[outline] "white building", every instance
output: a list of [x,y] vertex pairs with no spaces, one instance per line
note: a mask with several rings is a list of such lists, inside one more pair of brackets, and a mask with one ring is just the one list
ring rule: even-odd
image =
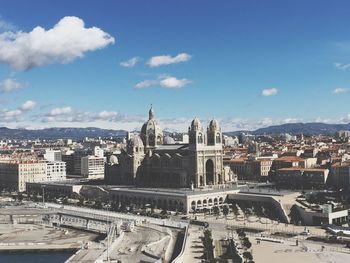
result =
[[66,179],[66,163],[61,161],[56,161],[58,162],[48,162],[46,163],[47,181],[62,181]]
[[224,135],[223,138],[223,142],[224,146],[229,146],[233,147],[238,145],[239,143],[239,141],[237,137],[233,137]]
[[104,151],[101,147],[97,146],[95,146],[94,149],[94,156],[102,158],[104,157]]
[[190,143],[189,142],[189,135],[188,134],[184,134],[182,135],[182,139],[181,143],[186,144]]
[[6,161],[0,162],[0,186],[4,187],[22,192],[26,190],[26,182],[43,182],[47,180],[46,167],[47,167],[46,162],[40,161],[17,161],[11,160],[13,161]]
[[81,160],[81,174],[86,177],[90,179],[102,179],[104,178],[105,166],[105,158],[103,157],[99,157],[88,155],[90,156],[82,157]]
[[56,150],[46,149],[44,156],[44,157],[46,160],[55,162],[56,161],[62,161],[62,154],[60,150]]

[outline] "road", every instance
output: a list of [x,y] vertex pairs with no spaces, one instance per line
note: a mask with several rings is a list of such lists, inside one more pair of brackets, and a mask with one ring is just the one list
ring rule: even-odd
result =
[[[154,253],[158,256],[164,256],[165,251],[169,243],[170,237],[165,228],[161,231],[152,228],[144,227],[136,227],[132,232],[126,232],[122,241],[110,254],[111,260],[121,260],[121,262],[126,263],[140,262],[141,260],[148,261],[154,261],[154,258],[146,255],[143,251],[152,251],[152,255]],[[156,242],[152,248],[153,249],[145,247],[154,242]]]

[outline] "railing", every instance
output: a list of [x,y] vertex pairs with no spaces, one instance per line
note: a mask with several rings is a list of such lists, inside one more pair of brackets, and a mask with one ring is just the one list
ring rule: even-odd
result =
[[181,250],[179,254],[171,263],[181,263],[183,262],[183,258],[184,252],[186,246],[188,233],[189,229],[189,226],[187,226],[184,234],[184,238]]
[[[189,224],[186,222],[178,221],[174,221],[166,219],[161,219],[143,216],[137,215],[132,215],[116,212],[102,210],[72,206],[65,205],[61,205],[50,203],[46,203],[48,208],[53,208],[54,211],[62,213],[62,212],[72,214],[88,217],[101,220],[103,217],[105,221],[108,217],[111,221],[117,219],[132,220],[130,221],[145,222],[169,227],[180,228],[185,228]],[[79,213],[84,213],[82,214]]]

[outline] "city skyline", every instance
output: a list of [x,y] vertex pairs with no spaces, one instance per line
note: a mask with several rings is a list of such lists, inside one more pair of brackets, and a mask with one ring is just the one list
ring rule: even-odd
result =
[[250,130],[276,124],[295,122],[308,122],[345,123],[350,122],[349,111],[346,103],[349,97],[349,39],[346,25],[350,20],[346,11],[349,4],[345,1],[337,1],[338,5],[317,1],[281,3],[277,1],[252,1],[214,2],[206,1],[152,1],[152,6],[139,1],[118,2],[114,3],[106,1],[99,5],[92,1],[86,3],[82,1],[53,3],[16,1],[1,1],[0,26],[0,126],[33,128],[54,127],[95,127],[132,130],[139,129],[146,118],[150,104],[154,105],[156,116],[163,128],[186,131],[191,120],[197,116],[205,123],[214,118],[220,119],[223,131]]

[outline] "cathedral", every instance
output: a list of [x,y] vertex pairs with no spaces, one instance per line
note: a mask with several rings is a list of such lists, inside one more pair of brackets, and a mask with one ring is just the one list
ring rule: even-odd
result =
[[141,129],[140,135],[129,135],[125,149],[120,154],[111,156],[109,162],[106,167],[106,181],[110,184],[120,184],[135,185],[143,187],[186,188],[201,188],[228,183],[233,180],[233,174],[229,167],[223,167],[223,157],[222,134],[221,129],[217,120],[211,120],[206,131],[197,117],[192,121],[188,130],[189,142],[185,144],[166,144],[166,140],[164,140],[163,132],[155,117],[154,109],[151,107],[148,120],[144,123]]

